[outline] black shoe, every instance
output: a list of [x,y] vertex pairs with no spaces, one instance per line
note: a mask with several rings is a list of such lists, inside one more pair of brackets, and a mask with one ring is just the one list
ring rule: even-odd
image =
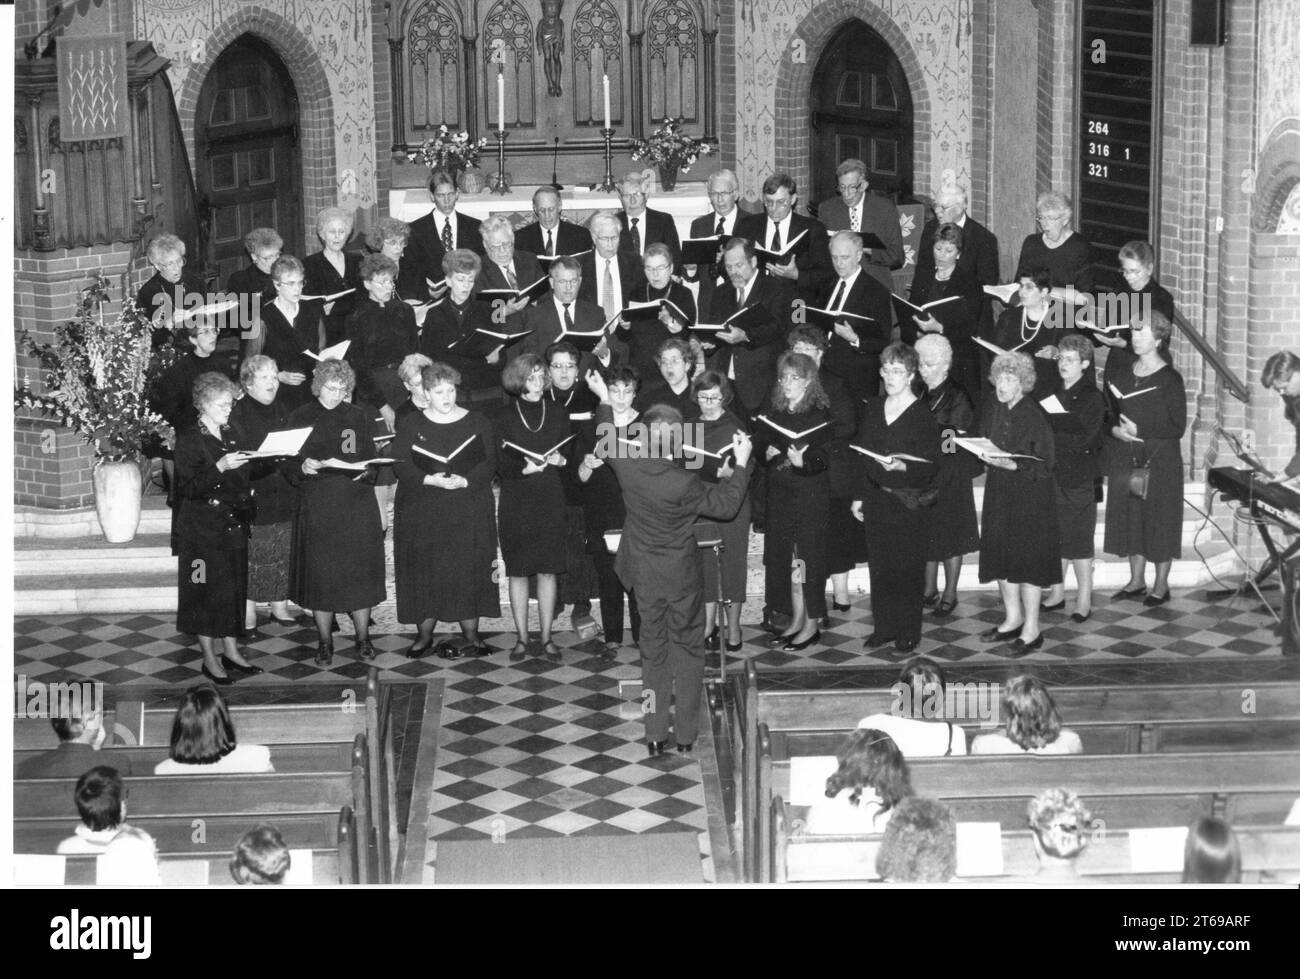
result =
[[1091,614],[1091,610],[1085,614],[1077,612],[1073,613],[1070,617],[1071,621],[1077,624],[1082,624],[1089,620]]
[[524,660],[528,655],[528,643],[521,641],[517,641],[508,657],[510,662],[519,662]]
[[872,633],[865,638],[864,643],[864,647],[870,649],[880,647],[895,641],[896,637],[892,636],[888,636],[878,633]]
[[848,612],[853,608],[851,604],[842,604],[833,601],[832,606],[833,610],[839,612]]
[[719,650],[719,627],[715,626],[713,630],[705,636],[704,643],[705,648],[709,650]]
[[902,652],[911,652],[917,647],[919,640],[915,638],[900,639],[895,640],[894,646],[897,651]]
[[1007,642],[1015,639],[1019,637],[1023,627],[1023,623],[1022,626],[1018,626],[1004,632],[995,627],[979,635],[980,641],[986,643],[992,643]]
[[1037,650],[1043,646],[1044,636],[1041,634],[1033,640],[1027,643],[1021,638],[1015,639],[1011,646],[1012,652],[1014,656],[1021,656]]
[[222,665],[229,671],[233,671],[246,676],[251,676],[264,673],[264,669],[260,667],[252,665],[242,665],[223,655],[220,657]]
[[941,596],[940,592],[936,592],[929,595],[924,595],[921,603],[923,608],[933,608],[939,603]]
[[461,648],[462,655],[472,658],[480,658],[488,656],[494,651],[487,643],[480,641],[470,643]]
[[762,622],[762,628],[768,632],[777,633],[784,632],[788,627],[791,620],[791,616],[778,612],[766,612]]
[[572,618],[582,617],[591,615],[592,605],[588,602],[575,603],[572,614]]
[[681,743],[676,743],[676,749],[678,753],[691,753],[693,749],[693,742],[683,744]]
[[318,650],[314,661],[319,665],[328,666],[332,665],[333,655],[333,648],[332,639],[327,639],[318,641]]
[[205,663],[201,668],[202,675],[215,684],[219,686],[227,686],[235,683],[235,678],[228,676],[219,676],[211,672]]
[[829,615],[821,617],[818,623],[819,628],[823,628],[830,629],[832,626],[832,621]]
[[422,643],[418,638],[408,649],[406,653],[407,657],[411,659],[419,659],[432,647],[432,640],[427,640]]
[[1172,594],[1167,590],[1163,596],[1157,596],[1153,594],[1147,596],[1142,603],[1144,607],[1157,607],[1165,604],[1169,602]]
[[543,654],[546,659],[551,662],[560,662],[562,658],[561,652],[553,641],[546,641],[543,645]]
[[357,640],[355,644],[361,660],[366,661],[373,661],[376,656],[376,651],[372,643],[369,639]]
[[598,654],[599,659],[603,662],[614,662],[617,658],[618,651],[620,647],[619,644],[612,642],[605,642]]
[[1147,590],[1144,584],[1142,587],[1135,589],[1122,589],[1111,596],[1111,601],[1121,601],[1140,597],[1147,594]]
[[744,645],[743,641],[735,644],[734,645],[728,641],[725,645],[728,652],[738,652],[742,650]]
[[806,639],[800,642],[794,642],[793,637],[781,647],[783,651],[790,652],[803,650],[820,641],[820,629],[817,629],[813,634]]
[[647,744],[649,757],[653,757],[661,755],[665,752],[667,745],[667,740],[663,741],[648,741]]
[[1047,612],[1056,612],[1064,609],[1066,603],[1064,598],[1056,603],[1050,605],[1044,604],[1040,604],[1040,610]]
[[300,627],[304,625],[303,619],[298,616],[290,616],[286,618],[281,618],[272,614],[269,620],[279,625],[294,628]]
[[788,642],[792,640],[797,633],[779,633],[769,637],[767,643],[770,648],[779,648],[783,646]]
[[932,617],[941,618],[946,617],[951,614],[956,607],[958,603],[956,599],[942,599],[935,607],[932,613]]

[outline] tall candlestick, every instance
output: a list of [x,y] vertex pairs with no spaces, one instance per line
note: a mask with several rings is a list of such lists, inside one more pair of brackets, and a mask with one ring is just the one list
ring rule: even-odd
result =
[[497,82],[498,108],[498,131],[505,131],[505,107],[504,103],[505,95],[505,87],[503,69],[499,68]]
[[611,129],[610,114],[610,88],[608,75],[604,73],[603,78],[604,124],[604,129]]

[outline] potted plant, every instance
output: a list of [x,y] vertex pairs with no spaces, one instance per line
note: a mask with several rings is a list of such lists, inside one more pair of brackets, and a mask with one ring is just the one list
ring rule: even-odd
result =
[[28,334],[21,337],[20,345],[39,360],[43,371],[43,393],[35,393],[26,385],[15,388],[15,408],[35,409],[77,431],[95,450],[93,476],[97,513],[107,542],[122,543],[132,540],[139,525],[146,446],[174,439],[172,427],[150,408],[147,395],[150,383],[176,354],[170,347],[156,355],[152,350],[152,326],[128,297],[115,319],[105,319],[103,306],[110,301],[108,280],[101,275],[82,291],[75,318],[59,326],[52,344],[37,344]]
[[702,139],[695,139],[682,131],[680,119],[669,118],[647,139],[632,139],[632,161],[646,160],[657,165],[661,186],[666,192],[675,189],[678,173],[687,173],[700,156],[712,154],[712,147]]
[[482,190],[484,185],[481,171],[478,166],[482,150],[488,144],[485,136],[476,141],[471,139],[467,131],[449,132],[447,125],[441,125],[437,133],[426,138],[418,148],[410,153],[411,162],[421,162],[431,170],[445,170],[457,181],[457,185],[464,193],[476,193]]

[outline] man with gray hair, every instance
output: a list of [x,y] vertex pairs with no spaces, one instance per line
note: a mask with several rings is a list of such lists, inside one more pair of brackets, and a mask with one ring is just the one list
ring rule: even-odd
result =
[[720,239],[714,263],[702,266],[684,265],[684,279],[700,282],[698,308],[702,311],[709,309],[713,291],[719,284],[726,284],[721,255],[725,242],[735,235],[737,221],[743,216],[738,204],[740,190],[737,176],[730,169],[720,169],[709,176],[706,185],[711,207],[710,212],[693,220],[690,226],[690,238],[703,238],[717,235]]
[[634,290],[645,283],[641,257],[622,246],[621,225],[613,212],[605,210],[594,213],[588,222],[593,250],[581,256],[582,287],[578,298],[600,307],[604,312],[607,320],[626,307]]
[[866,163],[857,159],[847,159],[836,168],[839,198],[823,202],[818,209],[818,216],[830,231],[846,230],[877,235],[884,247],[866,251],[862,260],[863,269],[892,292],[893,283],[891,270],[903,268],[904,254],[898,211],[893,203],[880,195],[868,193],[869,187]]
[[[524,289],[544,276],[537,259],[531,253],[515,249],[515,233],[509,221],[500,215],[493,215],[483,221],[480,230],[487,259],[483,264],[483,270],[476,284],[476,289]],[[527,297],[504,303],[507,320],[513,329],[517,322],[509,320],[530,305]]]
[[533,193],[533,210],[536,221],[519,229],[516,236],[516,247],[537,256],[575,255],[592,247],[586,230],[578,225],[563,219],[563,203],[560,193],[550,186],[543,186]]
[[957,269],[968,272],[981,286],[1001,284],[998,254],[998,241],[991,231],[969,216],[966,190],[959,184],[948,181],[936,191],[932,206],[933,218],[926,222],[921,234],[916,257],[917,271],[935,268],[933,249],[936,231],[941,224],[950,223],[962,228],[962,248],[956,264]]
[[653,243],[664,243],[669,249],[675,266],[680,263],[681,255],[680,241],[672,215],[647,207],[646,179],[640,171],[626,173],[618,185],[618,193],[624,208],[616,214],[622,231],[620,246],[622,250],[635,254],[638,263],[643,259],[646,246]]

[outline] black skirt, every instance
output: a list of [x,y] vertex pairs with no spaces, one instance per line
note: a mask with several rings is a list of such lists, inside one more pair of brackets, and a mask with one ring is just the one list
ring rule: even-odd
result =
[[240,637],[244,635],[245,602],[247,594],[248,552],[246,548],[228,549],[192,548],[181,538],[178,551],[178,607],[176,625],[178,632],[207,637]]

